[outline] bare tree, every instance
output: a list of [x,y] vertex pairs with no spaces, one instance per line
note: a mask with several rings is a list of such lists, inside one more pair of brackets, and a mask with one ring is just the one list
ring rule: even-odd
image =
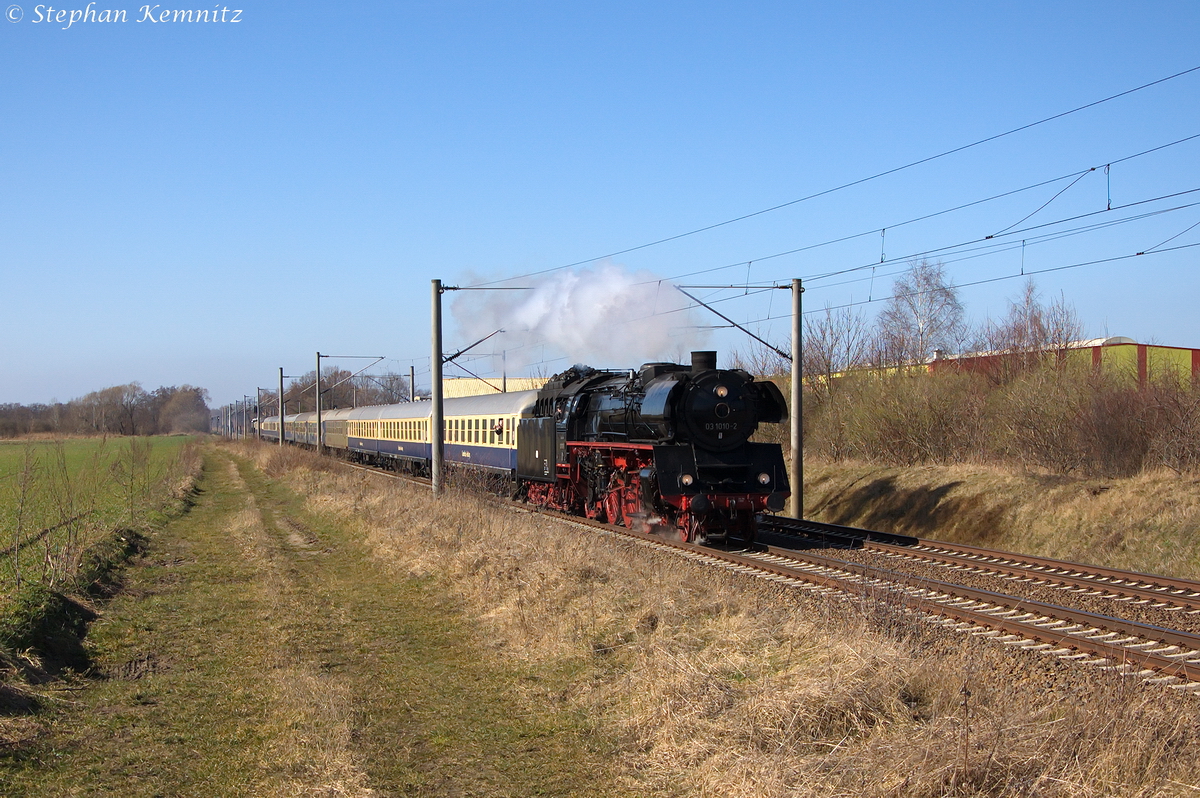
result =
[[372,375],[364,374],[354,377],[352,381],[356,394],[356,405],[361,406],[387,404],[392,404],[409,401],[409,378],[390,372],[380,375]]
[[995,352],[1044,352],[1061,350],[1082,337],[1082,325],[1075,310],[1061,295],[1049,305],[1043,305],[1035,281],[1031,278],[1026,281],[1017,297],[1009,301],[1009,308],[1006,317],[997,324],[987,322],[981,341],[988,350]]
[[808,382],[819,395],[831,393],[834,387],[834,376],[863,365],[868,356],[870,335],[866,320],[860,313],[849,308],[833,309],[827,305],[822,313],[804,317],[803,357],[803,369]]
[[1053,358],[1082,337],[1082,325],[1075,310],[1062,295],[1048,305],[1043,304],[1035,283],[1031,277],[1022,287],[1017,297],[1009,301],[1008,314],[998,322],[986,321],[976,337],[975,350],[999,357],[989,358],[989,367],[985,369],[990,379],[1000,384],[1004,384],[1038,366],[1048,358]]
[[959,299],[957,290],[947,276],[942,263],[922,260],[910,263],[909,267],[894,283],[892,296],[878,318],[878,336],[875,352],[881,363],[899,364],[927,361],[937,350],[958,351],[966,336],[963,305]]
[[[728,367],[743,370],[757,377],[768,377],[784,375],[790,373],[790,361],[769,347],[760,342],[750,339],[743,348],[734,349],[730,352]],[[681,360],[676,362],[685,362]]]

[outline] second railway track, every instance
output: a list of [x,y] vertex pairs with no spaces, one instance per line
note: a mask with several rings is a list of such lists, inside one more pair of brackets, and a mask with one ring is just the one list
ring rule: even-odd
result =
[[881,533],[804,520],[773,518],[767,522],[770,528],[787,533],[837,542],[854,548],[881,553],[889,557],[939,565],[951,569],[987,575],[1171,611],[1181,611],[1190,615],[1200,615],[1200,581],[1139,573],[1042,557],[1038,557],[934,540]]

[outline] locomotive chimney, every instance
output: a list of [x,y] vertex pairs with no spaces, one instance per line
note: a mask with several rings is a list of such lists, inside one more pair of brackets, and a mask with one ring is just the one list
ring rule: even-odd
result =
[[716,351],[691,351],[691,369],[692,373],[697,373],[709,370],[715,370],[717,366],[717,355]]

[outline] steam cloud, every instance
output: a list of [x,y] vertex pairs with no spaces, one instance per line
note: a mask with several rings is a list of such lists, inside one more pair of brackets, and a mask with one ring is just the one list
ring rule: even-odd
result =
[[544,277],[529,291],[476,291],[458,293],[450,308],[465,345],[498,329],[506,330],[496,347],[508,350],[509,369],[564,355],[571,361],[600,366],[635,366],[645,361],[677,358],[703,343],[704,331],[695,329],[694,312],[684,309],[691,303],[670,284],[645,271],[635,272],[614,263],[593,268],[559,272]]

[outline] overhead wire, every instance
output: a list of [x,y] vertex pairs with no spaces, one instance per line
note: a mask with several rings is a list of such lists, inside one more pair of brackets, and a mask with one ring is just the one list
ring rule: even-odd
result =
[[[1114,207],[1063,218],[1000,234],[1006,236],[1016,235],[1039,229],[1108,213],[1114,210],[1120,210],[1200,192],[1200,188],[1194,188],[1137,201]],[[998,234],[994,234],[953,244],[921,251],[902,256],[898,260],[927,256],[954,250],[962,247],[995,239]],[[821,280],[831,277],[879,266],[876,262],[805,277],[806,282]]]
[[1144,251],[1148,253],[1154,251],[1165,244],[1185,234],[1200,225],[1200,220],[1179,233],[1152,247],[1151,247]]
[[[1020,274],[1011,274],[982,279],[955,285],[954,288],[965,288],[1036,275],[1063,271],[1090,266],[1113,263],[1150,255],[1154,255],[1200,247],[1200,242],[1163,249],[1140,251],[1124,255],[1034,270],[1025,270]],[[853,301],[839,305],[828,306],[819,310],[805,311],[803,315],[860,306],[907,296],[917,296],[935,289],[924,290],[864,300]],[[763,320],[747,323],[757,323]]]
[[[848,241],[878,233],[882,230],[899,228],[1014,195],[1072,178],[1079,178],[1102,167],[1097,165],[983,198],[880,227],[770,254],[755,256],[752,261],[771,260]],[[1200,138],[1198,133],[1110,161],[1103,168],[1135,159]],[[738,267],[748,261],[741,260],[727,264],[675,275],[665,279],[676,280]],[[1111,201],[1105,210],[1112,210]],[[877,266],[879,262],[874,262],[868,266]],[[819,279],[817,276],[804,279]]]
[[888,176],[1054,121],[1200,70],[1199,65],[1176,73],[1033,122],[1022,125],[994,135],[861,178],[756,211],[674,235],[661,238],[642,244],[562,265],[505,278],[475,283],[465,287],[475,288],[484,287],[554,272],[621,255],[666,243],[739,222],[789,207]]

